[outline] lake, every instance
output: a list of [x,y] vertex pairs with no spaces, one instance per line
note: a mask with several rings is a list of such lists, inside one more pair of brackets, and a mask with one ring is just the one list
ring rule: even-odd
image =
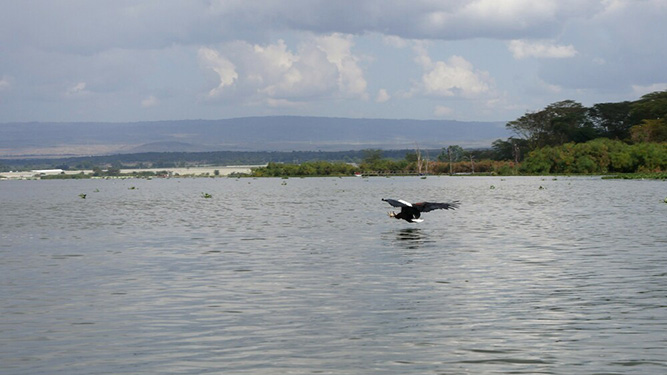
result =
[[[0,181],[0,365],[2,374],[564,374],[667,374],[667,203],[666,181],[608,180],[592,177],[420,177],[247,179],[216,178],[144,180]],[[391,207],[380,198],[399,198],[411,201],[461,201],[460,210],[426,212],[423,223],[412,224],[387,217]]]

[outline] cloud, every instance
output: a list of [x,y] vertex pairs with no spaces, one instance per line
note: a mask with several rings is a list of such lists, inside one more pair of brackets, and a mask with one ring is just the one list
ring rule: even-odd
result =
[[450,116],[454,111],[453,109],[446,106],[440,105],[439,105],[435,107],[434,114],[437,117],[443,117]]
[[11,87],[10,78],[7,76],[5,75],[4,74],[0,80],[0,91],[2,91],[9,90]]
[[571,45],[556,45],[549,42],[528,42],[520,40],[514,40],[509,42],[508,47],[515,59],[522,59],[530,57],[541,58],[567,58],[575,56],[577,53],[576,49]]
[[141,101],[141,107],[144,108],[150,108],[159,105],[159,101],[155,96],[151,95]]
[[263,78],[261,82],[266,82],[266,85],[257,91],[273,98],[300,98],[318,96],[327,96],[336,91],[339,77],[336,66],[328,60],[325,52],[313,45],[308,45],[301,49],[293,62],[287,66],[269,66],[276,70],[254,71],[250,73]]
[[488,72],[475,69],[471,63],[461,56],[452,56],[446,61],[440,61],[432,62],[428,56],[422,52],[418,56],[416,60],[424,69],[421,82],[421,87],[424,94],[429,95],[449,97],[462,97],[469,98],[478,97],[491,92],[493,81]]
[[305,103],[301,102],[297,102],[284,99],[278,99],[268,98],[267,97],[266,102],[269,107],[276,108],[301,108],[305,106]]
[[391,98],[386,89],[380,89],[377,94],[376,97],[375,101],[378,103],[383,103],[389,101]]
[[367,98],[366,90],[367,84],[361,68],[358,64],[359,60],[351,51],[353,44],[353,40],[351,35],[344,35],[339,33],[335,33],[330,35],[314,38],[318,48],[325,52],[328,61],[336,65],[338,72],[338,76],[337,80],[340,92],[354,96],[359,96],[363,98]]
[[667,57],[667,49],[655,47],[664,45],[663,36],[667,30],[667,23],[663,22],[667,15],[667,6],[664,1],[656,0],[637,1],[621,0],[600,1],[603,8],[592,17],[572,19],[559,37],[559,41],[568,41],[577,47],[577,53],[564,64],[559,60],[545,59],[540,61],[540,78],[546,82],[560,86],[565,90],[583,90],[608,95],[634,95],[634,86],[644,87],[667,81],[667,72],[664,68],[664,62]]
[[352,53],[353,41],[351,36],[336,33],[323,36],[307,36],[301,43],[296,51],[291,51],[284,40],[264,45],[252,44],[242,41],[227,43],[217,49],[202,47],[198,55],[204,68],[214,70],[221,79],[218,87],[210,91],[209,96],[215,96],[233,84],[236,90],[255,97],[255,100],[264,101],[271,99],[272,106],[284,106],[288,102],[317,97],[349,97],[367,99],[367,83],[357,57]]
[[536,83],[541,91],[554,94],[558,94],[562,92],[562,88],[560,86],[556,85],[550,84],[541,80],[540,80]]
[[70,97],[77,97],[84,96],[90,94],[90,91],[86,90],[86,86],[87,86],[86,82],[78,82],[67,89],[65,93],[65,96]]
[[0,17],[0,44],[20,48],[24,47],[89,54],[108,49],[160,49],[175,45],[197,45],[244,40],[254,43],[265,43],[277,30],[302,32],[326,35],[337,33],[356,35],[375,33],[407,39],[428,39],[459,40],[471,38],[494,38],[509,39],[554,37],[563,29],[571,19],[586,19],[601,11],[609,1],[593,0],[465,0],[449,1],[415,0],[408,2],[397,0],[356,0],[353,6],[346,2],[324,0],[258,1],[219,0],[197,1],[146,1],[138,2],[61,0],[57,2],[36,2],[27,0],[7,3]]
[[387,35],[389,36],[384,36],[383,39],[384,44],[397,48],[405,48],[409,45],[409,41],[403,38],[393,35]]
[[233,85],[238,78],[235,65],[225,57],[220,56],[218,52],[209,48],[203,47],[198,50],[198,57],[200,61],[205,67],[213,70],[219,77],[219,85],[215,88],[211,89],[208,94],[209,97],[214,97],[219,95],[225,88]]
[[507,36],[524,33],[531,33],[542,34],[550,31],[557,26],[558,21],[557,14],[559,7],[557,1],[506,0],[502,1],[492,0],[477,0],[460,2],[460,6],[451,8],[439,7],[423,15],[424,21],[423,33],[430,34],[432,38],[446,38],[453,39],[477,37],[490,37]]
[[[318,0],[197,0],[188,2],[147,0],[139,2],[104,0],[89,2],[79,0],[39,1],[7,1],[0,15],[0,93],[4,99],[0,121],[16,120],[83,119],[78,110],[85,104],[87,119],[118,120],[155,119],[157,115],[179,117],[185,112],[203,118],[265,114],[300,114],[409,117],[427,118],[443,112],[433,112],[434,100],[444,108],[456,108],[456,116],[508,119],[516,114],[503,108],[536,108],[567,97],[586,103],[635,99],[638,94],[661,87],[667,80],[667,49],[661,48],[667,28],[667,6],[664,0],[412,0],[358,0],[353,3]],[[149,94],[169,98],[170,106],[161,106],[161,112],[140,110],[150,103]],[[502,97],[503,102],[487,113],[479,112],[484,103]],[[378,104],[390,101],[392,106]]]

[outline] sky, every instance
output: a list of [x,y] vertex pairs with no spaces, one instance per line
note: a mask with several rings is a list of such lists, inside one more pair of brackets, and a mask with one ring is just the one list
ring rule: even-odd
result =
[[667,0],[338,0],[138,0],[0,0],[0,122],[123,122],[283,115],[407,119],[442,119],[466,121],[508,121],[561,100],[574,100],[588,106],[598,103],[634,100],[649,92],[667,90]]

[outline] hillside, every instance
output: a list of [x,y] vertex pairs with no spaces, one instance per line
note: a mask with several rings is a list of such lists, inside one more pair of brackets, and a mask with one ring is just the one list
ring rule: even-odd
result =
[[253,117],[217,120],[188,120],[124,123],[0,123],[0,157],[9,158],[37,156],[42,157],[56,157],[151,152],[201,152],[226,150],[233,151],[328,151],[357,150],[369,148],[396,149],[421,147],[436,149],[454,144],[466,147],[488,147],[495,139],[506,138],[510,135],[503,122],[464,122],[441,120],[407,120],[277,116],[273,117]]

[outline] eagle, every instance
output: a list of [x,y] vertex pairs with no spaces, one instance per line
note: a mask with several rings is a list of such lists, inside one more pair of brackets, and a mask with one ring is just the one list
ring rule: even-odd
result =
[[389,212],[389,216],[398,219],[402,219],[412,223],[418,223],[424,221],[420,217],[422,212],[429,212],[438,209],[455,209],[459,207],[459,202],[455,201],[446,203],[424,202],[416,203],[413,204],[403,200],[387,199],[381,199],[394,207],[400,207],[401,209],[400,213]]

